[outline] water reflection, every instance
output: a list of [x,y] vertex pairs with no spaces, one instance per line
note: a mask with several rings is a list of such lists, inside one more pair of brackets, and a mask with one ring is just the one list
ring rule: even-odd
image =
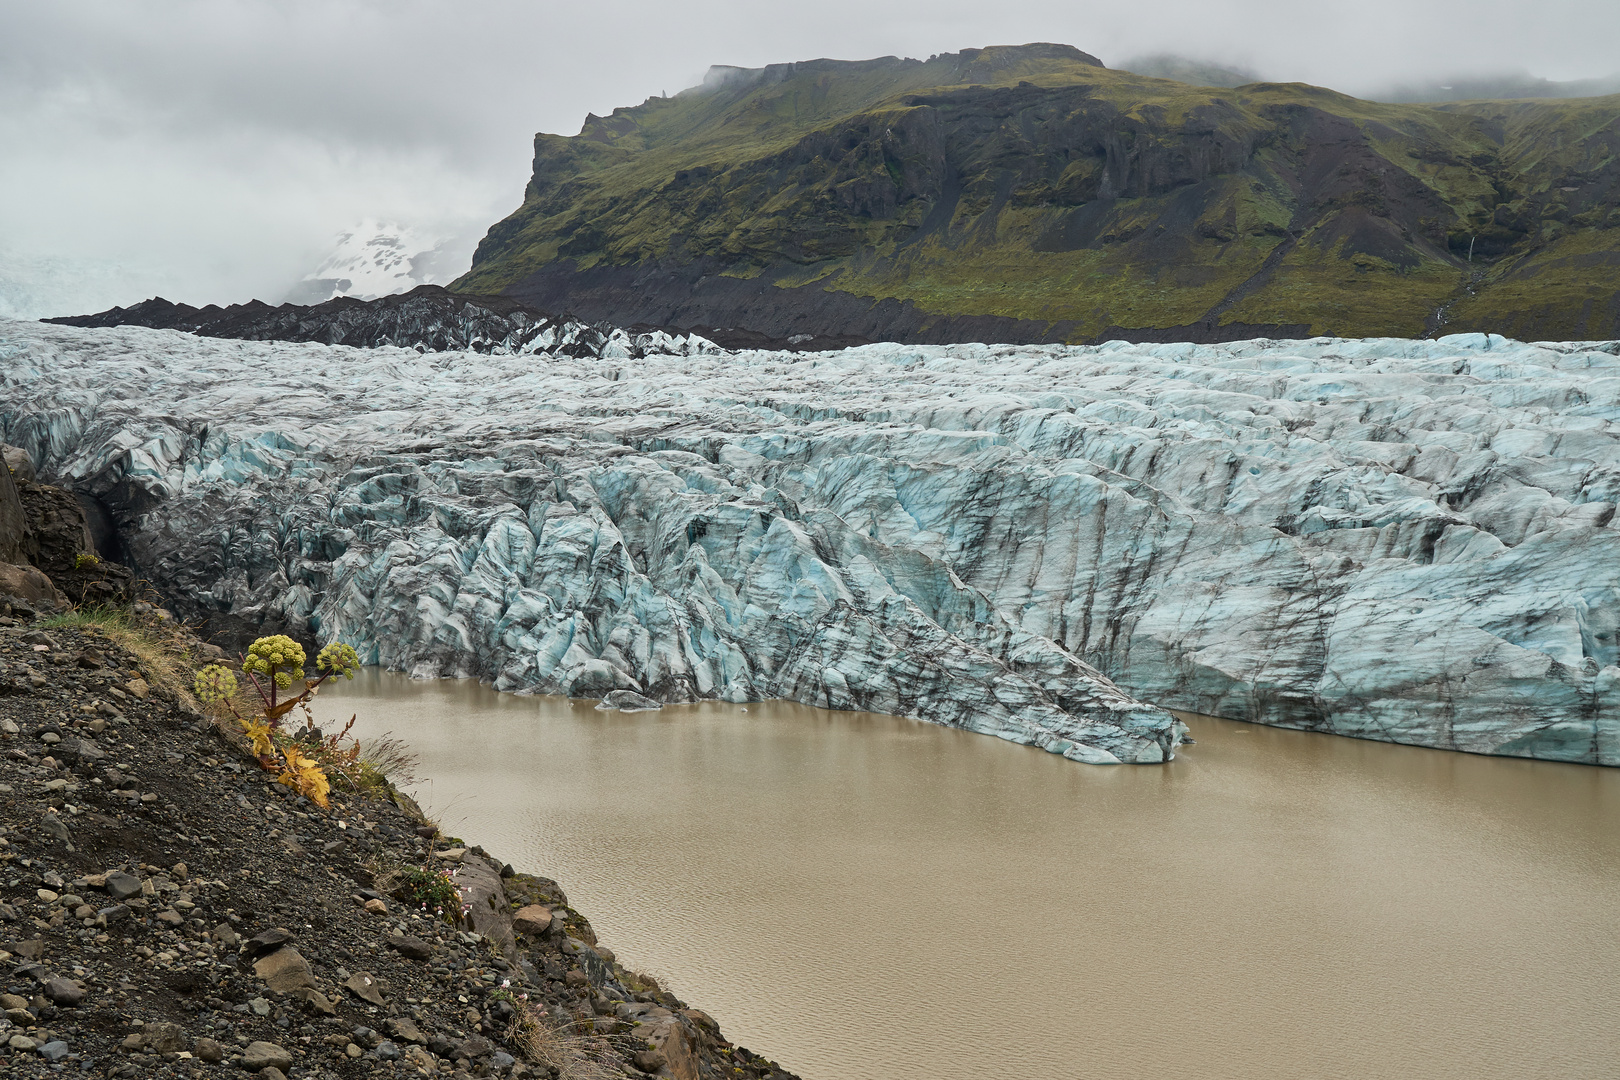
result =
[[669,977],[680,994],[717,1016],[730,1036],[815,1080],[1065,1077],[1570,1077],[1612,1075],[1619,997],[1620,770],[1462,755],[1192,718],[1197,743],[1168,766],[1092,768],[990,738],[888,717],[823,711],[792,704],[698,705],[637,714],[608,713],[559,699],[509,697],[468,682],[421,682],[371,671],[319,700],[324,716],[358,710],[360,731],[394,730],[421,753],[428,781],[416,792],[447,826],[525,869],[557,877],[625,962]]

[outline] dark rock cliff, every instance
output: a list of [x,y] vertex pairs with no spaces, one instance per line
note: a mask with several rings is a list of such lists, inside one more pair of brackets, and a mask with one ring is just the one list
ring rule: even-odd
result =
[[88,605],[129,602],[135,589],[131,571],[114,560],[119,548],[109,522],[99,546],[92,527],[91,512],[103,510],[98,503],[66,489],[36,481],[29,456],[19,448],[2,446],[6,465],[0,468],[0,602],[20,601],[20,606],[56,606],[66,602]]
[[508,295],[542,308],[660,326],[738,328],[781,340],[801,335],[916,341],[1228,340],[1247,336],[1360,335],[1486,329],[1520,337],[1599,338],[1620,335],[1620,97],[1560,102],[1484,102],[1439,107],[1377,104],[1297,83],[1202,87],[1109,70],[1076,49],[1046,45],[974,50],[917,60],[819,61],[754,70],[718,69],[700,88],[589,119],[578,136],[537,135],[533,174],[520,210],[491,228],[457,290]]

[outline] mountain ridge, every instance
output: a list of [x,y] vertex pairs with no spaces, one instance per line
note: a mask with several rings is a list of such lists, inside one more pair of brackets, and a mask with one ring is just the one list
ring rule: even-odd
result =
[[1485,329],[1524,339],[1588,339],[1620,336],[1620,97],[1429,106],[1377,104],[1301,83],[1200,87],[1113,70],[1072,46],[1044,44],[967,50],[919,60],[816,61],[717,71],[700,87],[588,119],[577,136],[536,135],[533,173],[520,210],[491,228],[455,290],[504,294],[542,308],[652,325],[738,327],[783,340],[803,333],[931,342],[982,340],[1018,342],[1398,335]]

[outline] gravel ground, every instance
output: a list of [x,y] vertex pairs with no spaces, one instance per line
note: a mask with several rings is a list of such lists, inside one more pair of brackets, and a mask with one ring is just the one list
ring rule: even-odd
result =
[[[791,1074],[723,1038],[714,1020],[618,964],[554,881],[515,872],[482,850],[438,834],[410,800],[391,789],[370,795],[335,790],[327,812],[272,781],[236,740],[162,684],[160,673],[95,629],[35,626],[0,604],[0,1007],[0,1073],[7,1076],[196,1077],[247,1069],[265,1080],[293,1077],[423,1076],[789,1078]],[[452,869],[467,913],[454,924],[406,904],[396,873],[411,867]],[[161,611],[145,616],[183,642]]]

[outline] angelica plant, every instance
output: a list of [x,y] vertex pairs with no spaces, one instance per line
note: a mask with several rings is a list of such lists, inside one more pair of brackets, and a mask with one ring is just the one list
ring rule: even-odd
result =
[[276,738],[281,718],[298,705],[308,710],[308,703],[323,683],[333,677],[352,678],[360,663],[353,647],[342,643],[328,644],[317,656],[318,677],[311,682],[305,675],[306,653],[301,645],[283,634],[255,639],[244,657],[241,665],[263,706],[252,716],[243,716],[234,705],[240,686],[235,674],[223,665],[211,664],[198,671],[192,688],[200,701],[228,709],[235,717],[264,768],[279,772],[278,780],[326,809],[330,784],[321,765],[294,745],[278,745]]

